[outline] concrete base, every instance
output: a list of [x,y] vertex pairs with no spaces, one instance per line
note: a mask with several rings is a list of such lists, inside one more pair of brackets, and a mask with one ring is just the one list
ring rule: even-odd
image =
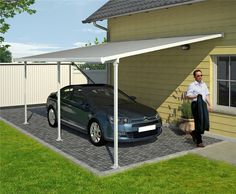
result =
[[210,145],[202,149],[198,149],[195,153],[196,153],[202,156],[215,160],[224,161],[231,164],[236,165],[236,143],[232,142],[228,142],[224,141],[216,144]]

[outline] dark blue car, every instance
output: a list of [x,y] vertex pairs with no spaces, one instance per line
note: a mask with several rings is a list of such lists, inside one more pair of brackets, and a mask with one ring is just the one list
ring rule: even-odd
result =
[[[114,136],[114,121],[113,117],[114,113],[113,103],[114,97],[113,86],[104,84],[86,84],[84,85],[73,85],[67,86],[61,89],[61,119],[62,123],[70,126],[88,134],[91,142],[95,145],[104,145],[108,141],[112,141]],[[140,141],[156,137],[162,133],[162,121],[157,111],[135,101],[135,97],[130,97],[119,89],[118,96],[118,101],[119,103],[118,108],[119,112],[118,119],[118,134],[119,142],[127,142]],[[49,125],[53,127],[57,127],[57,92],[51,93],[47,100],[47,114]]]

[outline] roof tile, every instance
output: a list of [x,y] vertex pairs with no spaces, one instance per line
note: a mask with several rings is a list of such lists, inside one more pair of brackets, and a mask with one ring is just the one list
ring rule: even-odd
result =
[[151,10],[163,8],[174,6],[199,2],[204,0],[109,0],[108,2],[104,4],[104,5],[91,15],[85,20],[84,19],[83,23],[87,23],[94,22],[99,20],[103,20],[109,18],[119,16],[132,14],[138,12],[144,12],[148,10]]

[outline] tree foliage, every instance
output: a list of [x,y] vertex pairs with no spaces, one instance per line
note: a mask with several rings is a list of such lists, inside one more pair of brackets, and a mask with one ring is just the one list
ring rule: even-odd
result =
[[11,57],[11,53],[8,49],[10,45],[5,45],[3,44],[4,40],[3,34],[4,34],[9,30],[10,26],[6,21],[7,19],[12,18],[17,14],[19,14],[23,12],[26,12],[30,14],[34,14],[36,11],[30,8],[31,5],[34,4],[35,0],[0,0],[0,62],[11,62],[12,56]]
[[[103,44],[107,42],[107,38],[105,36],[102,41],[103,42],[99,42],[98,37],[95,37],[94,44],[96,45]],[[88,43],[86,43],[85,46],[90,46],[93,44],[90,42]]]
[[[106,68],[106,64],[89,64],[85,63],[87,64],[82,64],[78,66],[83,70],[105,70]],[[97,45],[106,43],[107,41],[106,37],[104,37],[102,42],[100,43],[97,37],[95,37],[94,44]],[[90,43],[92,42],[85,44],[85,46],[89,46],[93,45]]]
[[[0,0],[0,33],[3,34],[7,32],[9,30],[10,26],[6,21],[6,19],[11,18],[12,18],[17,14],[19,14],[23,12],[28,12],[26,13],[32,14],[36,12],[35,10],[31,9],[30,8],[31,5],[34,4],[35,0]],[[4,40],[4,39],[1,35],[0,39],[1,37],[0,41],[3,42]]]
[[0,49],[0,63],[7,62],[11,62],[12,60],[12,56],[10,51],[9,51],[7,46],[1,46]]

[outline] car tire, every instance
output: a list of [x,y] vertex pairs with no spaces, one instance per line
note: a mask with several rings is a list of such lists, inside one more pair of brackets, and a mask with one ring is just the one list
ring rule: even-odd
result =
[[100,146],[105,145],[106,141],[104,140],[104,136],[101,128],[99,123],[97,122],[99,121],[93,120],[90,123],[90,124],[88,128],[88,132],[91,143],[96,146]]
[[49,107],[47,113],[48,122],[51,127],[57,127],[58,125],[56,113],[55,109],[53,107]]

